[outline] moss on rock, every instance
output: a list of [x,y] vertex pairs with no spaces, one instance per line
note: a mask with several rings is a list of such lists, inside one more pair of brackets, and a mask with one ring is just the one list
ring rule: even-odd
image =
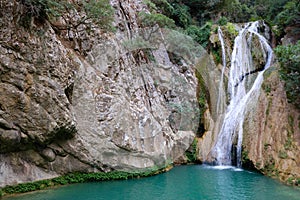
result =
[[37,181],[8,186],[0,189],[0,197],[2,196],[20,193],[24,193],[34,191],[40,190],[57,186],[77,183],[92,182],[106,181],[113,180],[124,180],[136,178],[145,177],[156,175],[168,171],[173,167],[171,165],[167,165],[163,168],[153,167],[153,168],[143,172],[133,172],[115,171],[104,173],[106,172],[88,173],[76,172],[67,174],[62,176],[51,179]]

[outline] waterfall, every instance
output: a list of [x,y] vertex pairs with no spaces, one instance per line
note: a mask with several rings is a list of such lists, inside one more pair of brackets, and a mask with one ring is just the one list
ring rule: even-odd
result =
[[217,113],[220,114],[222,113],[224,108],[225,102],[225,98],[223,94],[224,88],[223,89],[224,74],[226,66],[226,55],[225,46],[224,42],[223,33],[220,27],[218,27],[218,37],[220,41],[221,45],[222,53],[222,66],[223,64],[222,70],[221,77],[219,85],[218,99],[217,102]]
[[[229,93],[230,101],[227,107],[223,123],[221,128],[215,145],[213,151],[215,155],[216,163],[219,165],[231,165],[236,163],[237,167],[241,167],[241,157],[243,134],[243,125],[248,103],[257,99],[263,80],[263,72],[270,67],[273,52],[267,41],[259,32],[259,28],[260,22],[253,22],[245,25],[245,27],[240,30],[238,36],[235,38],[234,45],[231,57],[231,63],[228,81],[228,87],[227,92]],[[262,53],[266,64],[260,69],[254,67],[251,52],[253,38],[257,38],[260,44]],[[231,156],[234,151],[237,156]],[[233,148],[234,144],[236,147],[236,152]],[[221,74],[223,75],[224,66]],[[236,161],[232,159],[236,157]]]

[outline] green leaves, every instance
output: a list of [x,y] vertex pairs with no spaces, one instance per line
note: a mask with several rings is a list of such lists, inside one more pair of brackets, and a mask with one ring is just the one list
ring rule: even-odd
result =
[[87,17],[85,18],[90,19],[91,19],[97,24],[103,27],[107,26],[108,25],[113,21],[113,17],[114,11],[112,7],[110,5],[109,0],[91,0],[89,1],[84,1],[83,3],[84,9],[86,13]]
[[21,2],[25,8],[25,10],[29,16],[47,19],[53,17],[57,17],[61,16],[62,12],[65,8],[67,6],[68,2],[64,0],[61,1],[57,0],[23,0],[25,1],[21,1]]
[[[76,29],[81,24],[87,25],[91,25],[93,23],[97,24],[101,28],[110,28],[113,20],[114,11],[110,4],[109,0],[86,0],[76,3],[75,2],[71,3],[66,0],[22,0],[21,3],[23,7],[24,12],[23,17],[20,21],[22,26],[29,27],[30,25],[31,18],[37,19],[41,22],[44,22],[45,20],[54,21],[59,17],[62,17],[66,23],[64,28],[60,26],[60,29],[68,29],[72,28]],[[80,13],[83,9],[85,14]]]
[[142,13],[139,13],[139,18],[140,22],[143,27],[152,27],[156,25],[159,25],[159,27],[164,28],[162,27],[173,28],[175,27],[175,21],[162,14],[158,13],[149,14],[144,12],[140,12]]
[[176,24],[181,27],[186,28],[187,28],[187,26],[191,24],[192,20],[192,18],[189,12],[189,7],[183,4],[173,4],[173,9],[174,7],[172,14],[171,12],[171,16],[174,20],[175,19]]
[[292,1],[288,1],[290,2],[287,2],[283,8],[284,8],[276,17],[274,21],[275,23],[279,25],[282,32],[285,27],[289,25],[295,26],[298,22],[298,30],[294,30],[299,32],[300,33],[299,27],[300,21],[300,2]]
[[280,63],[281,68],[279,72],[280,72],[280,76],[285,82],[285,87],[288,99],[291,103],[294,103],[296,107],[300,109],[300,104],[299,106],[300,98],[300,41],[298,41],[297,44],[293,45],[283,46],[279,46],[274,50],[277,55],[278,60]]
[[185,153],[185,154],[187,158],[189,163],[195,163],[197,160],[197,145],[198,141],[197,138],[194,138],[193,142],[190,147]]
[[[159,7],[159,11],[160,9],[162,13],[166,15],[168,12],[169,14],[174,12],[174,7],[167,1],[169,0],[151,0],[152,1],[156,8],[156,12]],[[149,1],[150,1],[150,0],[146,0]]]
[[209,39],[211,32],[212,23],[208,22],[206,24],[201,27],[193,25],[188,26],[186,30],[185,29],[185,33],[191,37],[204,48],[208,45]]

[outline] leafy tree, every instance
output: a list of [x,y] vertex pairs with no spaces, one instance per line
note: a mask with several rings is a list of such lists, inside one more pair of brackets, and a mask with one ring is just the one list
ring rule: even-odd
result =
[[255,0],[254,7],[256,11],[257,16],[258,16],[261,18],[266,19],[271,22],[272,22],[276,15],[282,11],[283,7],[289,0]]
[[174,7],[173,14],[172,12],[171,17],[175,20],[176,24],[177,25],[181,27],[185,28],[190,24],[191,24],[192,19],[189,11],[189,7],[183,4],[173,4],[173,9]]
[[164,14],[168,16],[170,16],[167,14],[172,14],[174,11],[174,7],[170,4],[171,3],[167,1],[169,0],[151,0],[154,5],[155,3],[156,8],[160,8],[158,9]]
[[288,26],[295,26],[294,31],[300,34],[300,2],[298,1],[289,1],[284,5],[283,9],[276,17],[274,21],[278,25],[281,32],[281,34],[284,30],[283,29]]
[[140,12],[142,13],[139,13],[139,20],[142,26],[145,27],[152,27],[156,25],[160,25],[158,26],[163,27],[173,28],[175,27],[175,23],[173,19],[171,19],[168,17],[162,14],[158,13],[153,13],[149,14],[144,12]]
[[186,34],[190,36],[198,43],[205,48],[208,44],[210,35],[211,33],[211,29],[212,23],[208,23],[210,22],[207,23],[201,27],[193,25],[188,26],[186,30],[185,31]]
[[227,18],[222,16],[219,20],[218,18],[218,22],[217,20],[218,25],[223,26],[227,24],[228,23],[228,19]]
[[202,25],[206,23],[206,21],[211,20],[209,19],[215,18],[223,1],[224,0],[181,0],[181,2],[185,5],[189,7],[191,15],[194,19],[194,16],[198,21],[200,25]]
[[249,21],[252,16],[255,15],[255,11],[246,5],[248,4],[242,3],[238,0],[224,0],[222,6],[221,11],[222,13],[229,21],[234,22],[240,23],[241,22],[245,22]]
[[279,61],[281,66],[280,70],[280,74],[281,78],[285,81],[285,87],[287,95],[288,98],[290,102],[295,104],[296,107],[300,109],[300,103],[299,105],[300,99],[300,41],[298,41],[297,44],[293,45],[283,46],[278,46],[275,50],[278,60]]

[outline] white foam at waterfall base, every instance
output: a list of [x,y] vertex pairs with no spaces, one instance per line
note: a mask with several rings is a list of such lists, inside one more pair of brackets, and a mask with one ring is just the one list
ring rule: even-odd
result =
[[[263,81],[263,72],[270,67],[273,52],[267,41],[258,31],[259,22],[254,22],[252,23],[248,23],[244,28],[240,30],[238,35],[235,39],[234,45],[231,58],[231,64],[228,82],[228,91],[230,98],[230,102],[227,108],[224,120],[218,136],[218,138],[213,150],[216,155],[216,162],[218,165],[225,166],[233,164],[231,155],[233,142],[237,139],[236,153],[237,161],[236,159],[237,167],[241,167],[241,155],[243,135],[243,127],[244,119],[249,101],[256,101]],[[263,53],[266,63],[263,70],[258,73],[256,78],[250,74],[256,70],[252,64],[251,46],[251,40],[253,39],[253,35],[257,36],[261,45],[261,49]],[[252,86],[248,86],[253,82]],[[250,78],[245,76],[251,76]]]
[[239,168],[229,165],[219,165],[215,166],[205,165],[203,166],[208,169],[219,170],[225,170],[240,171],[244,171],[243,169]]

